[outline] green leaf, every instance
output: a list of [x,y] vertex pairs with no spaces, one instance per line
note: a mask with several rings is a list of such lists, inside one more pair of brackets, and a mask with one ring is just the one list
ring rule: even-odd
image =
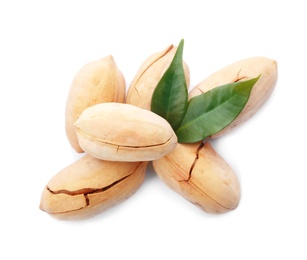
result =
[[193,143],[201,140],[220,131],[229,125],[241,112],[248,100],[252,89],[254,85],[258,80],[260,76],[256,78],[244,81],[236,82],[217,87],[207,92],[193,98],[189,101],[187,110],[184,118],[179,128],[177,129],[176,134],[180,143]]
[[169,67],[164,74],[160,80],[153,94],[152,98],[151,107],[151,111],[159,115],[164,118],[169,122],[172,127],[174,131],[178,128],[186,112],[188,100],[188,93],[184,71],[183,66],[182,56],[183,52],[184,40],[181,40],[173,59]]

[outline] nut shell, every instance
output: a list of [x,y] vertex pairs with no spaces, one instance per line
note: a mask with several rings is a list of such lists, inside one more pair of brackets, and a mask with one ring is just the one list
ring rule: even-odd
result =
[[72,147],[78,152],[83,152],[82,148],[79,145],[73,125],[83,111],[85,109],[96,104],[106,102],[124,102],[126,87],[124,76],[118,68],[112,55],[110,55],[101,59],[87,63],[76,75],[73,81],[69,91],[66,103],[65,120],[65,126],[67,137]]
[[152,112],[129,104],[113,103],[103,103],[91,107],[83,111],[81,115],[74,125],[80,145],[84,151],[96,158],[105,160],[118,161],[151,161],[162,157],[174,149],[177,143],[177,138],[169,123],[163,118]]
[[[153,93],[156,87],[163,75],[170,65],[178,47],[171,45],[162,51],[153,54],[147,58],[138,70],[128,90],[126,99],[126,103],[134,105],[145,109],[150,110],[151,105],[151,101]],[[183,66],[184,69],[187,87],[189,87],[190,83],[190,73],[188,65],[184,61]]]
[[133,194],[143,182],[147,164],[146,162],[116,162],[104,161],[94,158],[89,155],[85,155],[80,159],[62,170],[51,179],[43,191],[41,196],[40,209],[48,213],[57,218],[64,219],[82,219],[94,216],[102,211],[115,205],[121,202]]
[[238,206],[240,199],[240,186],[239,181],[235,173],[226,162],[212,147],[208,142],[204,143],[184,144],[179,143],[173,151],[164,157],[153,162],[154,169],[159,177],[173,190],[208,213],[225,213],[234,209]]

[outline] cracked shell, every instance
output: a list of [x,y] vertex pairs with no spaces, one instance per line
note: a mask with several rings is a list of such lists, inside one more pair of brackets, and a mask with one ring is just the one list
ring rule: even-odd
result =
[[[154,91],[156,87],[166,70],[167,70],[173,59],[177,49],[177,47],[171,45],[162,51],[153,54],[147,58],[138,70],[128,90],[126,99],[126,103],[134,105],[145,109],[150,110],[152,96]],[[183,66],[186,80],[187,88],[190,84],[190,73],[188,65],[183,61]]]
[[169,124],[165,119],[150,111],[129,104],[113,103],[103,103],[91,107],[83,111],[79,118],[74,125],[80,145],[85,152],[99,159],[114,161],[149,161],[161,158],[174,149],[177,143],[177,137]]
[[186,199],[208,213],[225,213],[234,209],[238,206],[240,199],[240,186],[239,181],[235,173],[226,162],[212,147],[208,142],[204,143],[203,142],[191,144],[183,144],[179,143],[173,151],[164,157],[153,162],[154,169],[158,176],[173,190],[181,195]]
[[106,102],[124,102],[126,87],[124,76],[118,68],[112,55],[110,55],[101,59],[90,62],[83,66],[80,71],[76,74],[69,91],[66,103],[65,120],[65,128],[67,137],[71,145],[75,151],[80,153],[84,151],[82,149],[79,145],[73,125],[83,111],[85,109],[96,104]]
[[194,87],[189,94],[189,99],[206,92],[216,87],[233,82],[241,81],[251,79],[257,77],[261,74],[261,76],[254,86],[248,101],[243,109],[236,119],[232,123],[222,130],[210,137],[213,138],[219,137],[227,133],[253,116],[263,105],[268,99],[272,93],[277,81],[278,76],[277,65],[277,61],[264,57],[254,57],[241,60],[229,65],[214,73]]
[[41,196],[40,209],[59,219],[83,219],[91,217],[123,201],[133,194],[140,186],[144,180],[147,162],[116,162],[104,161],[94,158],[89,155],[85,155],[80,159],[62,170],[51,179],[43,191]]

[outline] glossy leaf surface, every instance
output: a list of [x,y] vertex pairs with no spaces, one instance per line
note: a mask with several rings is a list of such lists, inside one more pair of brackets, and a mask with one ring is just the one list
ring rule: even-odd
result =
[[255,83],[256,83],[260,76],[249,80],[236,82],[217,87],[207,92],[193,98],[189,101],[186,113],[182,122],[178,129],[176,130],[176,134],[180,143],[193,143],[204,139],[220,131],[229,125],[241,112],[248,100],[252,89]]
[[164,74],[156,87],[152,97],[151,108],[152,111],[166,119],[170,124],[174,131],[178,128],[185,114],[187,108],[188,98],[188,94],[185,76],[183,66],[183,62],[182,58],[184,41],[181,40],[173,59],[169,67]]

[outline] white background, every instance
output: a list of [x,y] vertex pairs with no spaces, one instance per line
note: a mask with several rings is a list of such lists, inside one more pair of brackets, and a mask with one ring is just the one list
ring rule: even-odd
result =
[[[136,1],[132,0],[126,1],[12,1],[0,1],[0,118],[1,122],[0,135],[1,160],[0,165],[1,204],[0,225],[0,259],[114,259],[281,259],[307,259],[306,239],[307,229],[306,201],[307,197],[306,117],[307,107],[306,90],[307,52],[306,27],[307,21],[305,1],[292,0],[224,1]],[[142,62],[151,54],[159,51],[171,44],[177,45],[182,38],[185,39],[184,58],[191,70],[191,87],[222,67],[241,59],[259,55],[277,60],[279,73],[278,82],[271,98],[255,116],[236,130],[212,143],[213,147],[219,152],[238,174],[242,188],[242,197],[239,207],[230,213],[216,216],[205,213],[172,191],[150,169],[143,185],[133,196],[123,203],[89,220],[74,222],[56,220],[38,209],[42,190],[51,177],[78,158],[67,141],[64,126],[64,114],[66,98],[72,80],[76,73],[85,63],[112,54],[119,68],[124,74],[128,86]]]

